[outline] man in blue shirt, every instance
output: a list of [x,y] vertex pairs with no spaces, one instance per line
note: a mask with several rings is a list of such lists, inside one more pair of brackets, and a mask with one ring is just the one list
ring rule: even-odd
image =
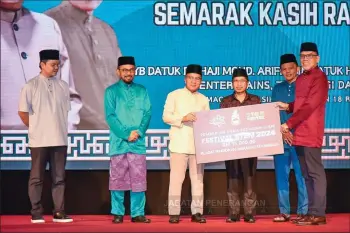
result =
[[[296,221],[301,218],[307,213],[308,207],[308,203],[307,192],[304,179],[301,170],[298,158],[295,149],[292,145],[293,136],[291,132],[283,133],[284,147],[284,154],[276,155],[274,157],[275,172],[280,214],[273,219],[274,222],[286,222],[290,220],[289,182],[290,165],[293,164],[294,171],[296,179],[298,192],[298,198],[297,219],[292,221]],[[281,101],[286,103],[293,102],[295,97],[295,82],[297,78],[299,68],[295,56],[292,54],[283,54],[280,59],[280,64],[281,72],[285,79],[286,80],[274,86],[272,93],[272,102]],[[280,111],[281,124],[285,123],[290,118],[292,114],[287,114],[286,111]]]

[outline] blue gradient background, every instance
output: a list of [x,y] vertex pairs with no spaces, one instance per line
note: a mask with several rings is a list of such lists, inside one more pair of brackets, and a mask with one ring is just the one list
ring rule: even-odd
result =
[[[350,66],[350,26],[322,26],[322,16],[319,17],[320,26],[258,26],[258,1],[254,1],[252,16],[255,26],[203,26],[199,27],[163,26],[155,26],[153,20],[153,5],[155,1],[105,1],[95,10],[94,15],[112,26],[117,36],[123,55],[134,55],[138,66],[185,66],[190,63],[197,63],[203,66],[252,66],[255,73],[260,66],[279,66],[280,55],[286,53],[293,53],[299,58],[299,47],[302,42],[308,41],[317,42],[321,59],[320,66]],[[162,122],[162,112],[167,94],[175,89],[183,87],[184,83],[183,76],[136,76],[136,82],[143,84],[149,91],[153,107],[153,112],[150,129],[168,129],[169,127]],[[326,124],[326,129],[350,128],[350,103],[344,102],[340,103],[327,103]],[[57,5],[62,1],[25,1],[25,7],[37,12],[43,12]],[[200,90],[204,94],[210,96],[223,96],[231,94],[232,90]],[[283,80],[282,76],[253,76],[249,80],[270,80],[272,85],[279,80]],[[350,96],[349,89],[339,90],[330,90],[329,96]],[[231,80],[231,76],[205,76],[203,80]],[[250,90],[251,93],[261,96],[271,96],[271,90]],[[329,80],[349,80],[349,76],[328,76]],[[345,167],[349,167],[349,160],[344,161],[336,161],[336,163],[346,163]],[[322,1],[319,1],[319,15],[322,15]],[[211,103],[212,110],[218,108],[218,103]],[[76,161],[74,166],[78,166]]]

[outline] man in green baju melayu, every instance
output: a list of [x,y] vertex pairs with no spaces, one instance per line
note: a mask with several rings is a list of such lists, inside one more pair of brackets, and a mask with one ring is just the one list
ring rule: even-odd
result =
[[144,210],[146,199],[145,193],[147,185],[146,174],[147,176],[145,136],[151,117],[151,103],[146,88],[139,84],[133,82],[136,70],[134,57],[124,57],[118,59],[117,75],[120,77],[120,81],[108,87],[105,92],[104,103],[106,121],[110,128],[109,153],[111,157],[110,164],[109,190],[111,191],[111,212],[114,216],[113,223],[122,223],[125,214],[124,199],[124,192],[130,189],[131,221],[141,223],[151,223],[150,219],[146,218]]

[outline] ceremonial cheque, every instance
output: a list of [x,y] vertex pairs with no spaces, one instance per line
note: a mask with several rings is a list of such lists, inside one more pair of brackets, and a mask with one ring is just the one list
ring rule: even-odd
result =
[[101,0],[0,0],[1,44],[0,170],[2,175],[0,232],[16,231],[107,232],[145,231],[239,232],[270,230],[274,232],[311,231],[338,231],[350,225],[350,219],[343,213],[350,213],[350,188],[345,188],[350,166],[350,33],[350,1],[344,1],[168,1]]
[[194,129],[197,163],[203,163],[214,162],[260,156],[275,154],[280,154],[284,152],[282,137],[280,130],[280,121],[279,110],[276,106],[276,103],[253,105],[200,112],[196,114],[197,119],[194,123]]

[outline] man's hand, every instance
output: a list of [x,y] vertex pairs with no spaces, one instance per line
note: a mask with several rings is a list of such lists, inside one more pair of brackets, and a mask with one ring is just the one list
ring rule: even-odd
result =
[[289,132],[289,129],[287,124],[285,123],[281,125],[281,133],[285,133]]
[[139,137],[139,135],[135,129],[134,131],[132,131],[128,139],[129,143],[130,142],[136,141]]
[[182,122],[192,122],[196,121],[196,117],[194,113],[191,113],[187,114],[187,115],[183,117]]
[[293,134],[289,131],[286,133],[282,133],[282,135],[283,141],[291,146],[293,141]]
[[281,110],[287,110],[289,108],[289,104],[281,102],[276,102],[276,107],[277,107]]

